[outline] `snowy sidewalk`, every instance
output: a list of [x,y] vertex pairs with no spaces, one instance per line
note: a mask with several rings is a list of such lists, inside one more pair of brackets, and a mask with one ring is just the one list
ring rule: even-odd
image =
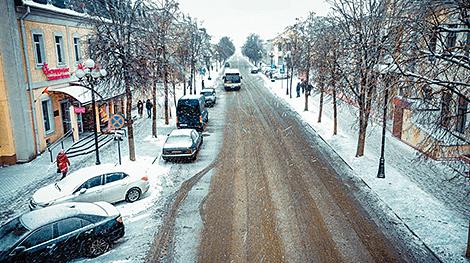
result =
[[[353,170],[354,174],[365,182],[394,212],[407,226],[418,237],[444,262],[469,262],[464,257],[468,232],[468,222],[470,210],[468,197],[458,192],[460,186],[463,193],[465,185],[452,182],[444,181],[453,176],[453,171],[436,161],[429,161],[425,163],[416,163],[417,151],[387,133],[385,158],[386,178],[381,180],[376,177],[378,168],[381,136],[381,127],[370,125],[366,145],[365,155],[359,159],[355,157],[357,134],[355,122],[357,109],[345,103],[338,101],[338,135],[333,136],[333,126],[331,100],[329,96],[325,96],[324,109],[321,123],[317,123],[318,113],[319,94],[309,97],[309,111],[305,112],[304,107],[305,99],[302,93],[300,98],[295,98],[295,86],[297,82],[293,81],[293,99],[286,95],[286,80],[272,82],[262,75],[266,85],[275,95],[281,99],[317,132]],[[442,184],[455,184],[446,191],[442,191]],[[453,207],[448,204],[454,202],[461,202]],[[447,194],[438,198],[435,197],[443,192]]]

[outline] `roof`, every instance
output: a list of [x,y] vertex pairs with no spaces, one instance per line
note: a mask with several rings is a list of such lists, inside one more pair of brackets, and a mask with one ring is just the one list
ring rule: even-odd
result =
[[201,93],[204,92],[212,92],[216,90],[213,88],[205,88],[200,91]]
[[196,99],[198,100],[202,97],[204,96],[201,95],[185,95],[181,97],[180,100],[188,100],[186,99],[191,100],[192,98],[192,100]]
[[20,216],[20,220],[28,229],[33,230],[44,225],[63,219],[77,215],[82,214],[107,215],[105,210],[99,206],[95,204],[91,203],[80,203],[77,202],[73,203],[65,203],[51,206],[37,210],[32,211],[24,214]]
[[238,69],[234,68],[229,68],[225,70],[225,74],[240,74],[240,71]]
[[170,134],[170,136],[190,136],[192,131],[195,129],[177,129],[173,130]]

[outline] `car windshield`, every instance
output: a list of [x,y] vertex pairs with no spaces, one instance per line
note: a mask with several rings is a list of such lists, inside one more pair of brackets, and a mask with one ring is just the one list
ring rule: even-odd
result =
[[29,232],[29,230],[23,225],[19,219],[20,218],[15,218],[0,228],[0,254],[6,251],[12,247],[19,239]]
[[192,139],[188,136],[170,136],[169,138],[168,136],[166,143],[171,144],[181,145],[192,144]]
[[227,74],[225,77],[225,82],[236,83],[240,83],[240,78],[239,74]]
[[211,96],[214,94],[211,92],[202,92],[201,94],[205,96]]

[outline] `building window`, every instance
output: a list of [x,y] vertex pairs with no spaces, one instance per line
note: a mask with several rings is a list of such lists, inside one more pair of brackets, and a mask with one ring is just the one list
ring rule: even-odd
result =
[[76,62],[80,61],[81,57],[80,46],[80,39],[79,37],[75,37],[74,36],[73,41],[75,56],[75,60]]
[[454,29],[458,26],[456,25],[449,25],[449,30],[451,30],[447,33],[446,44],[447,49],[450,50],[456,46],[457,34],[456,32],[452,31]]
[[459,96],[457,114],[457,122],[456,131],[463,134],[465,131],[467,118],[468,102],[463,96]]
[[465,51],[465,55],[470,57],[470,32],[467,32],[466,43],[466,44],[464,48]]
[[53,112],[52,103],[50,98],[46,99],[48,100],[43,100],[42,103],[42,110],[43,118],[44,130],[46,134],[46,135],[51,133],[54,132],[54,123]]
[[65,64],[64,55],[63,41],[63,37],[59,35],[55,35],[55,41],[56,49],[57,61],[58,65],[63,65]]
[[35,33],[36,34],[33,34],[33,46],[35,57],[36,66],[41,66],[44,64],[45,60],[44,43],[43,36],[44,35]]
[[441,111],[440,122],[443,127],[449,128],[450,124],[451,114],[451,104],[452,96],[449,92],[445,92],[442,94],[441,105]]

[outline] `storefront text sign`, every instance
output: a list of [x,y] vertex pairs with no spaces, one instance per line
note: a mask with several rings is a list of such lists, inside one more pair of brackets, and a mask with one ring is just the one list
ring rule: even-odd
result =
[[81,114],[85,113],[85,107],[74,107],[74,112],[77,114],[83,113]]
[[47,63],[44,63],[43,67],[42,68],[43,73],[45,74],[48,80],[55,80],[59,79],[70,78],[70,72],[69,68],[55,68],[51,69],[49,68]]

